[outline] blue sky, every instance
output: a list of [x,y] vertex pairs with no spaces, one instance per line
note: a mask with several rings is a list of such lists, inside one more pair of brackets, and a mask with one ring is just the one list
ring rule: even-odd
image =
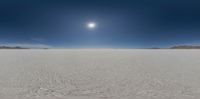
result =
[[[56,48],[130,48],[138,48],[161,47],[166,47],[175,45],[192,44],[200,45],[200,1],[187,0],[41,0],[0,0],[0,44],[17,45],[39,45],[50,46]],[[86,27],[88,22],[94,22],[98,25],[95,29],[91,30]]]

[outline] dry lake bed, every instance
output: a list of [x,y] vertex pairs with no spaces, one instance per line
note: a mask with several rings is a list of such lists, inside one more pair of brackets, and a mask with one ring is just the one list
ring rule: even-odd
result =
[[164,49],[160,50],[146,49],[55,49],[41,50],[25,49],[23,50],[0,50],[0,99],[200,99],[200,50],[170,50]]

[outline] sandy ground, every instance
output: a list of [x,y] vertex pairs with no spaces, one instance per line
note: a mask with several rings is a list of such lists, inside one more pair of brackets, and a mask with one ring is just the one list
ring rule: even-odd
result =
[[0,50],[0,99],[200,99],[200,50],[142,50],[138,49],[136,50],[128,49],[124,50],[120,49],[72,49],[64,50],[58,49],[60,50]]

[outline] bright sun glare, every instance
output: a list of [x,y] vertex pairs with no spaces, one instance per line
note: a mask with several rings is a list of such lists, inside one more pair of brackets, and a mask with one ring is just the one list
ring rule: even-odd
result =
[[88,24],[87,22],[87,26],[89,29],[93,29],[96,28],[96,23],[94,22],[89,22]]

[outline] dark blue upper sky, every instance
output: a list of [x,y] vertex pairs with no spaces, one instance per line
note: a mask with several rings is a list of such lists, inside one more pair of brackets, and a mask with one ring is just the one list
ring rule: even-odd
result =
[[[0,44],[37,44],[46,45],[54,47],[65,47],[69,48],[80,47],[105,47],[136,48],[159,47],[166,47],[174,45],[191,44],[200,44],[200,1],[196,0],[0,0]],[[92,22],[97,22],[97,28],[91,30],[86,27],[87,22]]]

